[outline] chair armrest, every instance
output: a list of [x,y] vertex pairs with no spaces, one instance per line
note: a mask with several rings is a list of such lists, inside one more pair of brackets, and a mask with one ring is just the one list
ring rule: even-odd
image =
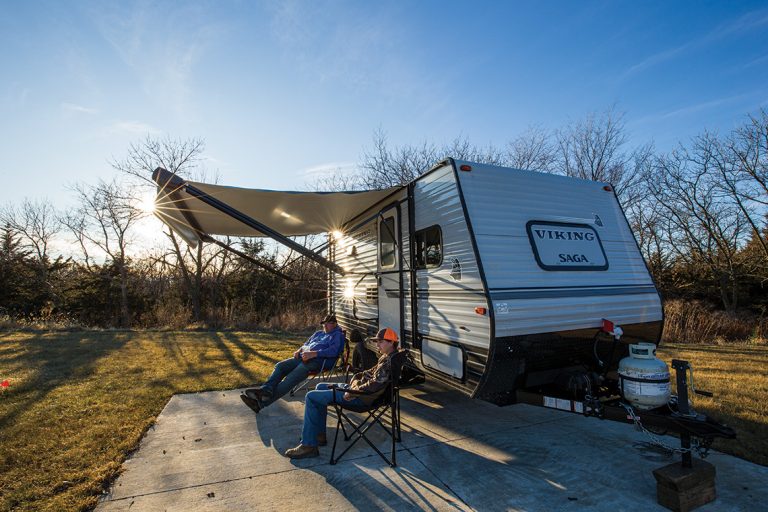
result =
[[328,386],[328,389],[341,390],[346,392],[352,395],[362,395],[360,396],[369,395],[373,395],[378,393],[376,392],[372,392],[360,390],[357,390],[342,388],[337,384],[332,384],[334,385]]
[[[351,395],[360,396],[373,396],[378,394],[378,392],[372,392],[360,390],[356,390],[341,388],[337,385],[331,385],[328,389],[343,391]],[[345,405],[343,399],[340,403],[336,401],[336,395],[334,392],[332,403],[338,405]]]

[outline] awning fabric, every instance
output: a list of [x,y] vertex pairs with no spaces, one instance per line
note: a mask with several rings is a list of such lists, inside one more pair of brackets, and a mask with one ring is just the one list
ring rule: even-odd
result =
[[[238,188],[187,181],[186,183],[215,198],[285,236],[305,235],[330,232],[341,227],[376,203],[396,191],[397,187],[388,189],[350,192],[296,192]],[[196,246],[200,239],[197,230],[209,235],[223,235],[253,237],[262,237],[267,235],[244,224],[187,193],[184,187],[176,189],[159,186],[156,202],[155,214],[190,244]]]

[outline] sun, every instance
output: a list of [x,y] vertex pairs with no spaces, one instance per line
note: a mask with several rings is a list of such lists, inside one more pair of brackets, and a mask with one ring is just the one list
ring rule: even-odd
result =
[[139,205],[138,206],[141,211],[148,214],[153,214],[156,209],[156,195],[154,191],[149,192],[144,194],[140,197]]

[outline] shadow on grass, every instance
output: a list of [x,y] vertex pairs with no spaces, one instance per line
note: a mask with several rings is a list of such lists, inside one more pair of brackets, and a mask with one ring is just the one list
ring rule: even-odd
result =
[[[254,382],[260,376],[244,364],[254,358],[269,368],[280,360],[269,355],[270,350],[261,350],[243,341],[242,336],[229,332],[224,333],[216,332],[184,333],[188,338],[180,342],[178,333],[167,332],[160,335],[160,344],[170,360],[180,369],[180,373],[185,377],[196,379],[202,379],[216,371],[205,364],[201,364],[200,358],[212,357],[200,347],[214,349],[227,361],[228,365],[248,382]],[[195,350],[184,351],[184,346],[187,342],[198,345]],[[289,342],[281,341],[267,341],[261,343],[279,343],[283,344]],[[217,358],[219,354],[213,354],[212,358]]]
[[124,347],[132,334],[127,332],[121,333],[108,332],[102,333],[84,333],[38,334],[18,342],[24,346],[10,358],[2,358],[5,364],[12,362],[22,368],[33,369],[30,377],[13,392],[19,396],[16,404],[0,417],[0,431],[12,425],[19,414],[23,413],[29,404],[44,400],[49,393],[75,379],[80,380],[93,374],[99,360]]

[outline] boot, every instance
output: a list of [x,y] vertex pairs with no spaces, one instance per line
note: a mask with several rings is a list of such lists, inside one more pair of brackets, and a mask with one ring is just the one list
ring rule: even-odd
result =
[[327,444],[327,440],[326,433],[322,432],[324,433],[319,433],[317,436],[317,440],[318,446],[326,446]]
[[253,400],[267,400],[271,398],[271,394],[268,390],[261,388],[251,388],[246,390],[244,394]]
[[319,452],[318,447],[300,444],[300,445],[294,448],[289,449],[285,452],[285,456],[292,459],[299,459],[315,457],[319,456]]
[[249,397],[245,394],[241,394],[240,397],[244,403],[256,413],[258,414],[262,407],[261,402],[257,399],[253,399]]

